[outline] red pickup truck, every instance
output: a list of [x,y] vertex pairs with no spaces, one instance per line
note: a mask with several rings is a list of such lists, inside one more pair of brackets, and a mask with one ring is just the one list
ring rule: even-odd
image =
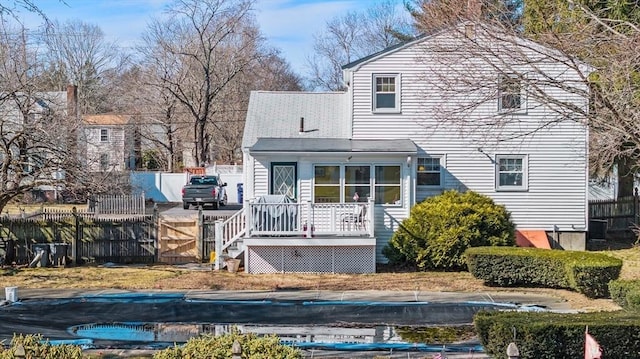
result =
[[189,181],[189,183],[182,188],[182,200],[184,209],[189,209],[192,204],[196,206],[211,204],[215,210],[216,209],[227,204],[227,198],[226,189],[227,183],[223,183],[218,176],[214,176],[210,175],[206,176],[192,176]]

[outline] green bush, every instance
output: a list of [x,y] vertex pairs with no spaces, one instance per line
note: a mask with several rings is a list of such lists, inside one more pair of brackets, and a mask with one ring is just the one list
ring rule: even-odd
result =
[[640,280],[614,280],[609,283],[609,290],[612,298],[615,303],[628,310],[640,312]]
[[455,270],[464,269],[466,265],[463,254],[467,248],[481,246],[514,246],[514,226],[510,219],[510,215],[504,206],[495,204],[491,198],[472,191],[461,193],[451,190],[417,204],[411,210],[410,217],[404,220],[389,242],[383,249],[383,253],[391,264],[411,266],[421,270]]
[[481,279],[488,285],[499,286],[516,286],[562,288],[571,289],[593,298],[609,296],[609,282],[618,278],[622,265],[622,260],[604,254],[581,251],[569,251],[513,247],[478,247],[468,249],[465,253],[469,270],[474,277]]
[[227,359],[232,357],[232,347],[234,342],[238,341],[242,349],[242,358],[251,359],[299,359],[303,357],[301,352],[297,349],[280,344],[279,338],[275,336],[258,337],[253,333],[241,334],[235,327],[231,333],[219,336],[205,335],[191,339],[183,346],[177,346],[160,351],[154,354],[153,359],[179,359],[183,358],[198,359]]
[[507,358],[506,350],[509,343],[515,342],[518,347],[521,359],[557,358],[584,358],[585,330],[587,326],[590,334],[594,337],[601,347],[603,352],[603,358],[638,358],[640,354],[640,317],[637,313],[619,312],[607,312],[568,314],[541,312],[502,312],[496,311],[490,312],[484,311],[476,314],[474,318],[474,324],[481,343],[487,353],[493,358]]
[[83,358],[82,350],[79,346],[71,345],[52,345],[48,342],[42,339],[42,335],[15,335],[12,340],[9,348],[5,349],[0,344],[0,359],[12,359],[17,358],[17,351],[24,349],[24,358],[53,359],[79,359]]

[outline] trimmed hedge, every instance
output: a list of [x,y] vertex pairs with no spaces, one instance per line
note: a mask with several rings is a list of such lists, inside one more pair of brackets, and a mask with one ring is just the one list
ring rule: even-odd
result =
[[513,247],[479,247],[468,249],[465,253],[469,270],[474,277],[484,280],[487,285],[500,286],[515,286],[561,288],[574,290],[590,298],[609,297],[608,285],[610,281],[618,278],[622,265],[622,260],[604,254],[581,251],[569,251]]
[[599,344],[603,352],[603,358],[640,358],[640,314],[621,311],[571,314],[564,314],[544,312],[502,312],[496,311],[490,312],[484,311],[476,314],[474,318],[474,324],[480,340],[486,352],[493,358],[507,358],[506,350],[509,343],[515,342],[518,347],[521,359],[537,359],[541,358],[570,359],[584,357],[585,335],[585,330],[588,325],[589,332]]
[[409,218],[404,220],[382,251],[390,264],[412,267],[422,271],[433,270],[465,270],[466,264],[463,254],[467,248],[482,246],[511,246],[515,245],[514,232],[514,225],[511,221],[510,214],[503,205],[496,204],[490,197],[471,191],[462,193],[452,190],[448,190],[439,195],[428,198],[412,207]]
[[615,303],[628,310],[640,312],[640,280],[614,280],[609,283],[609,290],[612,298]]

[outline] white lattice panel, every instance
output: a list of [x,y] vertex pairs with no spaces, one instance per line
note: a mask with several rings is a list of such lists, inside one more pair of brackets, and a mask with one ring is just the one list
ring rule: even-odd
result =
[[281,272],[290,273],[300,272],[315,273],[375,273],[375,246],[305,246],[301,247],[289,246],[254,246],[247,248],[248,258],[247,272],[252,273],[277,273]]
[[335,250],[335,273],[375,273],[375,247],[371,246],[351,246],[349,247],[338,247],[339,250]]

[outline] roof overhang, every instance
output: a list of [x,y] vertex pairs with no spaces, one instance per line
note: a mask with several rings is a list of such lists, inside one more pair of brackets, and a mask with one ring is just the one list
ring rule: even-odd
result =
[[408,139],[395,139],[391,140],[385,139],[360,139],[356,140],[348,139],[322,138],[258,138],[257,142],[249,149],[249,154],[297,154],[304,153],[305,155],[322,154],[344,154],[342,153],[354,154],[358,153],[363,154],[398,155],[408,155],[417,153],[417,147],[414,142]]

